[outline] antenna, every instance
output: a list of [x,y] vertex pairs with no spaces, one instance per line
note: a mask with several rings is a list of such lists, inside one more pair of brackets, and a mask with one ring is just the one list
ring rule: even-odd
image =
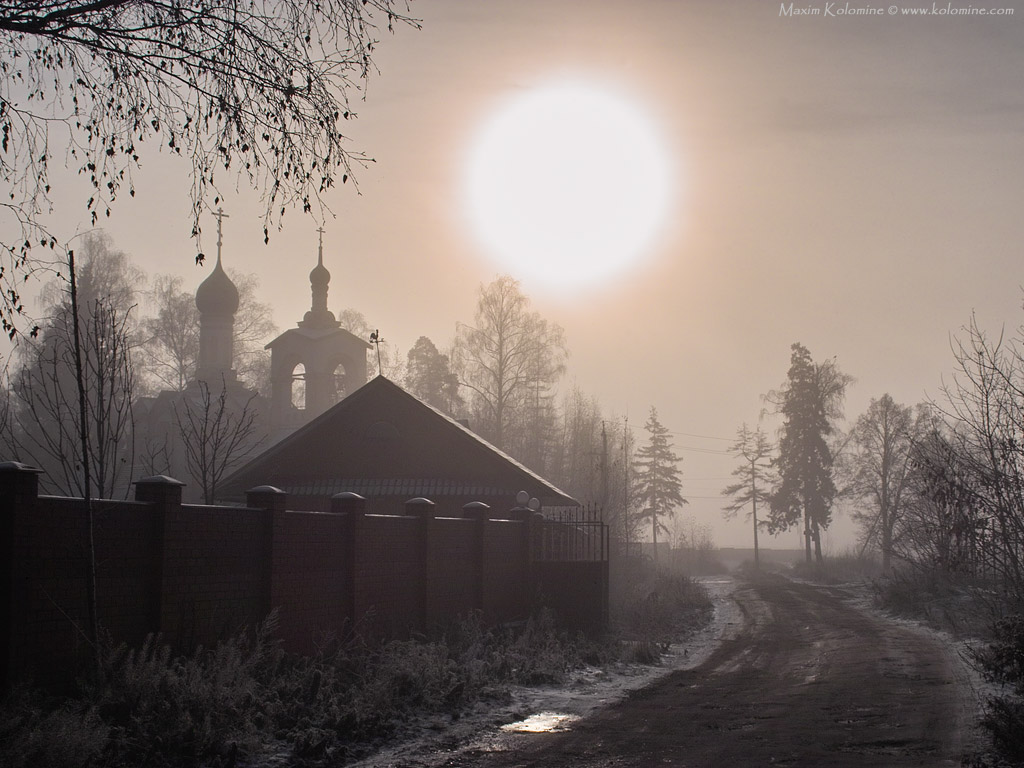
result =
[[380,344],[385,341],[380,334],[379,329],[372,331],[369,338],[371,344],[372,344],[376,347],[378,366],[378,376],[382,375],[381,361]]

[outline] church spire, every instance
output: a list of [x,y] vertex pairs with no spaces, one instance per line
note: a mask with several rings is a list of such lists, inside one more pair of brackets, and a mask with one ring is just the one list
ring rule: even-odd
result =
[[318,262],[309,275],[312,297],[311,310],[305,314],[304,319],[298,325],[305,327],[336,327],[338,322],[328,308],[327,299],[331,275],[323,263],[323,236],[325,229],[318,227],[319,239]]

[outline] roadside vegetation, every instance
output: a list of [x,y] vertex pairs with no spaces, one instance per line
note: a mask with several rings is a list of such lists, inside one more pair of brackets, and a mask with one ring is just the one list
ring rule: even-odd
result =
[[410,734],[422,716],[445,716],[455,720],[473,704],[507,701],[513,686],[563,685],[575,669],[621,662],[654,664],[675,640],[708,622],[711,605],[704,588],[688,577],[646,570],[613,607],[613,628],[602,636],[590,637],[560,629],[550,613],[542,613],[517,626],[488,627],[474,614],[434,636],[373,642],[357,627],[343,637],[326,638],[315,655],[306,657],[282,652],[275,640],[276,616],[212,649],[200,648],[187,655],[175,654],[155,636],[138,648],[119,647],[104,652],[99,673],[81,677],[69,696],[23,685],[11,691],[0,705],[0,764],[14,768],[78,768],[88,766],[249,766],[273,758],[298,766],[339,766]]

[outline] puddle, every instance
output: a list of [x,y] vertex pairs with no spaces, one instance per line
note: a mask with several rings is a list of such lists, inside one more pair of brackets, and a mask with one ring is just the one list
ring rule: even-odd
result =
[[578,715],[567,714],[552,712],[540,712],[520,721],[501,726],[501,730],[508,732],[535,733],[547,733],[568,730],[571,724],[580,719]]

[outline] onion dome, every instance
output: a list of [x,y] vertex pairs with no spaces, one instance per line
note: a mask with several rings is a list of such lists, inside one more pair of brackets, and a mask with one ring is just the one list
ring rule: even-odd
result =
[[329,270],[323,264],[321,250],[318,263],[310,273],[309,278],[313,291],[316,292],[318,288],[323,290],[325,296],[331,277]]
[[229,317],[234,315],[239,306],[239,294],[237,288],[223,269],[219,256],[216,265],[212,273],[201,283],[196,292],[195,302],[198,310],[203,315]]

